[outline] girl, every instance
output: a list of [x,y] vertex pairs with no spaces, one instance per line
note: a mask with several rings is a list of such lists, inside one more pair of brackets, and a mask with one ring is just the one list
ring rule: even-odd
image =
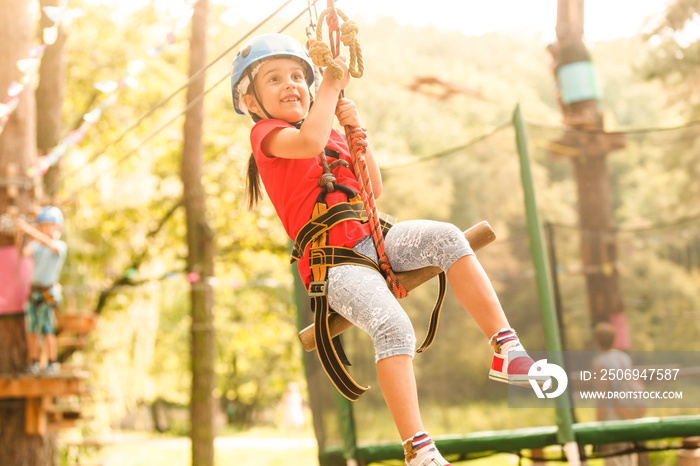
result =
[[[337,80],[327,68],[323,73],[323,80],[313,100],[309,88],[314,81],[313,65],[305,49],[292,38],[281,34],[264,34],[253,39],[240,51],[233,62],[232,77],[233,104],[237,113],[250,115],[255,123],[250,135],[253,152],[249,161],[247,190],[251,209],[262,197],[260,179],[290,238],[294,239],[310,219],[322,192],[328,207],[348,201],[347,189],[359,191],[358,181],[349,166],[351,160],[345,136],[333,128],[334,114],[341,126],[362,127],[359,114],[352,100],[337,97],[350,81],[344,58],[334,60],[344,71],[343,77]],[[319,284],[331,308],[371,335],[375,347],[378,378],[382,393],[403,442],[407,466],[448,465],[427,433],[421,419],[412,362],[416,340],[411,322],[377,270],[366,266],[347,264],[329,266],[324,282],[312,276],[308,247],[299,252],[298,270],[306,286]],[[490,282],[461,231],[455,225],[425,220],[399,222],[388,231],[385,240],[386,253],[394,271],[405,271],[432,265],[441,267],[458,299],[496,349],[489,378],[508,383],[527,384],[527,372],[533,361],[524,351],[508,322]],[[378,262],[377,253],[367,224],[357,220],[348,220],[329,228],[327,242],[331,246],[352,249],[356,255]],[[365,155],[375,199],[382,194],[382,178],[376,161],[369,146]],[[334,183],[341,188],[329,193],[324,187],[327,177],[320,182],[327,159],[336,159],[330,166]]]

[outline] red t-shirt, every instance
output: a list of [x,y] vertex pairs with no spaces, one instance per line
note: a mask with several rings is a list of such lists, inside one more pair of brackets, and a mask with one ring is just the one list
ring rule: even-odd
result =
[[[267,135],[276,130],[293,126],[285,121],[273,119],[260,120],[252,129],[250,138],[254,156],[266,191],[289,237],[294,240],[298,232],[310,219],[317,198],[322,188],[317,184],[323,172],[320,155],[302,159],[288,159],[265,155],[261,148],[262,142]],[[329,231],[329,245],[347,247],[353,247],[358,240],[370,234],[369,226],[358,221],[351,220],[338,224]],[[333,128],[326,147],[339,153],[340,158],[347,161],[351,167],[352,162],[345,136]],[[359,192],[359,185],[351,169],[340,165],[333,170],[337,182]],[[303,282],[307,287],[311,280],[311,273],[309,269],[309,248],[298,262],[298,269]],[[347,202],[347,196],[339,191],[327,194],[326,201],[329,207],[341,202]],[[331,157],[327,157],[329,165],[335,160]]]

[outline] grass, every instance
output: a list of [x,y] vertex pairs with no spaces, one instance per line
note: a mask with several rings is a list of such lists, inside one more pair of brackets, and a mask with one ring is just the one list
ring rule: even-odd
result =
[[[271,427],[258,428],[243,432],[225,431],[215,442],[215,465],[258,466],[289,464],[296,466],[318,466],[316,441],[310,428],[298,434],[292,434]],[[64,447],[65,454],[60,466],[191,466],[191,451],[189,438],[184,437],[135,433],[121,433],[101,440],[101,448]],[[444,407],[425,406],[425,416],[432,434],[437,436],[448,434],[473,432],[487,430],[513,429],[528,426],[553,424],[553,415],[543,410],[509,409],[500,403],[458,407],[454,406]],[[382,441],[395,441],[395,429],[388,416],[374,410],[368,410],[356,417],[365,428],[358,430],[358,439],[362,445]],[[452,463],[456,466],[505,466],[534,464],[524,458],[520,464],[517,455],[501,454],[485,458]],[[676,451],[663,451],[650,454],[651,464],[655,466],[670,466],[676,464]],[[577,417],[580,422],[593,420],[592,409],[577,410]],[[544,450],[548,458],[562,457],[557,446]],[[588,466],[603,466],[603,460],[588,460]],[[404,466],[402,461],[382,463],[384,466]],[[654,412],[649,415],[681,414]],[[659,445],[652,445],[660,448],[665,441],[658,441]],[[550,462],[554,465],[563,463]]]
[[[98,449],[69,447],[61,466],[191,466],[191,444],[189,438],[142,434],[119,434],[110,438],[108,443]],[[260,466],[290,464],[297,466],[318,466],[318,454],[315,438],[307,432],[297,436],[290,436],[273,429],[263,429],[217,438],[215,442],[215,465]]]
[[[305,432],[298,436],[291,436],[274,429],[256,429],[246,432],[218,437],[215,443],[215,465],[260,466],[286,465],[303,466],[318,466],[316,442],[310,432]],[[119,434],[111,438],[111,442],[97,450],[90,450],[73,448],[73,454],[63,460],[61,466],[191,466],[190,453],[191,455],[189,438],[158,435],[138,434]],[[532,465],[533,461],[524,458],[521,463],[516,455],[501,454],[474,460],[453,462],[453,466],[499,466]],[[650,465],[655,466],[673,466],[677,464],[676,451],[661,451],[650,454]],[[558,447],[545,448],[545,457],[554,459],[562,457]],[[603,460],[595,459],[587,461],[588,466],[604,466]],[[402,461],[380,463],[382,466],[404,466]],[[549,462],[550,465],[564,464],[560,462]],[[370,466],[380,466],[379,462]]]
[[[215,465],[258,466],[288,465],[301,466],[318,466],[317,451],[314,439],[308,437],[298,438],[275,436],[258,437],[245,435],[219,438],[216,446]],[[90,466],[190,466],[190,444],[188,438],[176,437],[132,436],[130,440],[110,445],[101,449],[98,454],[81,457],[78,462],[64,464]],[[516,455],[501,454],[484,458],[467,461],[453,462],[453,466],[500,466],[533,465],[532,461],[524,458],[521,463]],[[652,453],[650,465],[655,466],[676,466],[676,453],[672,451]],[[560,457],[556,448],[548,449],[547,457],[554,458]],[[603,460],[588,460],[587,466],[604,466]],[[403,466],[403,461],[381,463],[381,466]],[[301,445],[293,446],[294,441],[301,441]],[[564,464],[560,462],[550,462],[549,465]],[[378,462],[370,466],[380,466]]]

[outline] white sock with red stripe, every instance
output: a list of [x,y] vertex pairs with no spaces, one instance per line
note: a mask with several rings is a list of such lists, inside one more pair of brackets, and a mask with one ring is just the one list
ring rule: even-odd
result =
[[440,454],[431,438],[427,432],[417,432],[413,437],[406,440],[402,444],[404,449],[406,466],[452,466]]
[[490,340],[491,345],[493,346],[496,353],[501,354],[505,354],[512,350],[521,351],[525,351],[520,342],[516,332],[511,328],[503,328],[493,335]]

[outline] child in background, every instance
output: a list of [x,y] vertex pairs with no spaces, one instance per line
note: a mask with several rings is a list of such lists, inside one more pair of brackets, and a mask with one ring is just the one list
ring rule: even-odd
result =
[[[262,196],[260,179],[289,237],[293,240],[309,220],[320,193],[324,192],[328,207],[348,201],[347,192],[359,192],[359,185],[350,167],[352,163],[345,136],[333,127],[334,114],[341,126],[362,127],[359,114],[352,100],[337,97],[349,82],[348,69],[342,56],[334,60],[345,72],[339,80],[327,68],[323,73],[323,80],[313,100],[309,88],[314,81],[313,65],[305,49],[292,38],[281,34],[264,34],[251,40],[234,59],[232,74],[233,103],[237,113],[250,115],[255,123],[251,131],[252,154],[248,166],[248,196],[251,209]],[[403,442],[407,466],[450,465],[440,454],[425,429],[420,415],[416,383],[412,364],[416,340],[412,324],[378,270],[365,266],[346,264],[328,266],[327,280],[322,287],[330,307],[371,336],[375,346],[378,378],[382,393]],[[401,272],[432,265],[441,267],[460,303],[472,316],[495,349],[490,378],[507,383],[526,383],[528,369],[534,362],[526,353],[509,324],[491,284],[462,232],[455,225],[427,220],[414,220],[396,223],[386,234],[385,249],[394,271]],[[334,225],[328,232],[328,243],[377,263],[377,252],[367,224],[356,219]],[[381,196],[382,182],[380,171],[371,149],[367,146],[366,159],[375,197]],[[322,154],[335,161],[330,166],[337,190],[325,192],[326,177],[318,184],[324,172]],[[312,281],[308,247],[298,261],[299,272],[307,288]],[[509,351],[520,356],[508,358]]]
[[[634,367],[631,357],[627,353],[617,350],[613,347],[616,334],[616,330],[612,323],[606,321],[597,323],[594,329],[594,341],[600,353],[592,360],[592,370],[600,375],[605,370],[631,371]],[[616,455],[605,458],[604,466],[638,466],[639,456],[635,453],[622,455],[618,453],[633,449],[636,445],[631,442],[603,444],[599,446],[599,453],[604,456],[609,455]],[[596,400],[596,418],[600,421],[629,419],[628,415],[621,415],[626,410],[617,408],[620,403],[624,404],[624,401],[616,400]],[[596,389],[602,392],[613,391],[642,390],[644,387],[634,388],[628,385],[623,388],[618,385],[612,385],[610,381],[597,379],[596,384]],[[638,416],[643,418],[643,413]]]
[[17,229],[33,240],[22,249],[22,255],[32,255],[34,265],[29,298],[25,306],[27,333],[28,357],[30,361],[28,372],[36,376],[41,372],[40,363],[40,346],[42,337],[48,356],[48,363],[44,373],[54,376],[59,370],[57,359],[57,345],[55,333],[55,312],[62,299],[61,290],[58,281],[67,254],[67,244],[59,239],[63,225],[63,215],[57,207],[47,206],[42,208],[37,218],[37,229],[20,219],[15,220]]

